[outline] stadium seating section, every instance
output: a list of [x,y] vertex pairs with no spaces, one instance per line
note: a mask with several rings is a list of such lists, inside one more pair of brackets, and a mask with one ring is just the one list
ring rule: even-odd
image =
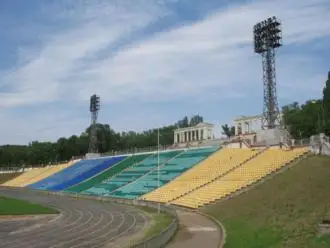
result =
[[267,148],[257,150],[249,149],[232,148],[204,147],[204,148],[164,151],[158,153],[146,153],[127,156],[116,156],[77,161],[55,166],[32,169],[23,173],[6,174],[1,174],[0,181],[3,186],[22,187],[55,191],[63,191],[83,194],[133,199],[137,198],[150,201],[172,204],[192,208],[197,208],[226,197],[257,182],[266,176],[278,170],[298,157],[308,152],[308,148],[297,148],[290,150]]
[[[198,149],[190,150],[183,152],[173,159],[168,162],[164,163],[159,169],[159,182],[160,186],[162,186],[192,167],[193,165],[197,164],[202,160],[206,158],[211,154],[215,152],[216,148],[208,148],[206,149]],[[121,189],[116,191],[112,193],[112,197],[113,196],[128,198],[135,198],[140,196],[157,188],[158,186],[158,170],[152,170],[144,176],[130,184],[121,188]]]
[[57,172],[70,166],[75,162],[73,161],[68,163],[51,166],[34,168],[23,173],[19,176],[3,184],[3,186],[20,187],[24,187],[30,184],[32,184],[41,180]]
[[[148,173],[157,168],[158,161],[157,154],[154,153],[149,156],[139,163],[135,165],[130,167],[118,174],[89,189],[83,193],[87,194],[102,195],[107,196],[112,195],[112,192],[122,187],[131,183],[140,178],[144,175]],[[179,150],[180,151],[176,151],[164,152],[159,153],[159,162],[161,165],[183,152]]]
[[75,163],[79,161],[71,161],[71,162],[63,164],[61,164],[54,166],[49,167],[41,173],[27,182],[26,181],[26,185],[32,184],[42,180],[64,169],[69,167]]
[[114,166],[113,166],[106,170],[102,173],[97,175],[97,176],[91,178],[91,179],[74,186],[71,187],[66,190],[65,191],[78,193],[89,189],[107,179],[117,174],[131,166],[135,165],[135,164],[139,163],[150,155],[151,154],[138,154],[140,155],[136,155],[130,156],[120,162]]
[[84,160],[82,160],[69,167],[42,180],[36,183],[29,185],[29,187],[37,189],[49,190],[54,191],[60,191],[70,187],[74,185],[84,181],[89,178],[92,177],[113,165],[119,162],[125,158],[124,156],[120,156],[116,157]]
[[19,172],[14,172],[10,173],[6,172],[4,173],[0,173],[0,185],[1,185],[8,181],[12,180],[17,177],[21,175],[23,173]]
[[225,148],[220,150],[194,167],[190,170],[173,180],[165,186],[158,189],[146,195],[142,196],[143,199],[151,201],[168,202],[177,198],[197,188],[202,186],[211,181],[223,175],[234,168],[253,156],[258,152],[248,149]]
[[279,169],[299,156],[307,152],[307,149],[303,148],[299,148],[291,151],[275,150],[270,149],[265,151],[222,177],[221,177],[207,185],[191,192],[184,196],[171,202],[170,203],[193,208],[197,208],[221,198],[225,197],[234,192],[250,185],[261,179],[271,173]]

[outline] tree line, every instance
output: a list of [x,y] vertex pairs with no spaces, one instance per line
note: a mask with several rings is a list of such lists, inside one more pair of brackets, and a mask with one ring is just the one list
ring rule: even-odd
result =
[[[62,161],[67,161],[74,157],[79,157],[85,155],[88,151],[91,131],[91,127],[89,127],[78,136],[73,134],[70,138],[61,137],[55,142],[42,142],[34,141],[26,145],[8,145],[0,146],[0,167],[6,167],[15,166],[20,167],[26,165],[36,165],[54,163]],[[109,124],[101,124],[96,124],[98,142],[97,143],[98,151],[101,153],[105,153],[111,151],[118,151],[136,148],[143,148],[153,146],[157,146],[158,129],[152,129],[141,132],[127,131],[129,132],[117,132],[111,128]],[[197,125],[198,123],[203,122],[203,117],[199,115],[195,115],[189,119],[187,116],[171,125],[165,126],[159,129],[161,145],[172,145],[174,137],[173,136],[174,129]]]
[[[78,136],[74,135],[68,138],[63,137],[54,142],[42,142],[34,141],[27,145],[8,145],[0,146],[0,166],[20,166],[24,164],[31,165],[35,165],[53,163],[60,161],[66,161],[75,156],[82,156],[87,153],[89,144],[90,127],[89,127]],[[312,135],[322,132],[330,137],[330,70],[327,79],[323,88],[323,95],[318,99],[311,99],[302,104],[295,102],[282,107],[284,125],[295,139],[301,139],[308,138]],[[127,131],[129,132],[116,132],[107,124],[97,124],[97,133],[98,141],[97,145],[99,152],[104,153],[111,151],[116,151],[153,146],[157,146],[157,129],[152,129],[141,132]],[[160,128],[160,143],[163,145],[169,145],[173,144],[173,133],[175,128],[193,126],[203,121],[203,117],[197,114],[191,118],[185,117],[171,125]],[[227,124],[222,126],[223,134],[229,137],[234,136],[235,130],[233,126]]]
[[301,104],[294,102],[288,105],[283,106],[282,110],[283,114],[283,119],[285,126],[292,136],[296,139],[304,139],[308,138],[313,135],[320,133],[324,133],[329,136],[330,134],[330,72],[329,70],[327,79],[323,88],[323,92],[322,96],[318,99],[308,99],[305,103]]

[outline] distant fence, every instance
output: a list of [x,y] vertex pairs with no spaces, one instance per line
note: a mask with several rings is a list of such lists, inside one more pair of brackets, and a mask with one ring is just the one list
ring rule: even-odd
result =
[[[73,197],[77,198],[97,200],[106,202],[110,202],[118,204],[123,204],[137,206],[145,206],[156,209],[160,206],[160,211],[168,214],[173,217],[172,221],[169,226],[168,226],[161,232],[151,237],[146,237],[139,241],[132,241],[129,247],[136,248],[160,248],[165,246],[170,240],[177,231],[179,226],[179,222],[177,214],[174,208],[160,204],[152,202],[141,200],[134,200],[118,198],[104,197],[96,196],[92,196],[62,192],[55,192],[41,191],[51,195],[64,195]],[[35,191],[40,191],[39,189]]]
[[[215,140],[217,141],[213,143],[204,142],[198,143],[197,142],[188,144],[181,144],[162,146],[162,144],[159,148],[159,151],[171,150],[180,149],[197,148],[201,147],[214,146],[220,146],[219,140]],[[143,153],[154,152],[158,151],[158,147],[156,146],[149,146],[151,147],[137,148],[132,148],[124,150],[118,151],[111,151],[104,153],[101,154],[102,157],[106,156],[110,156],[123,155],[130,154]]]
[[289,145],[293,146],[294,147],[305,146],[309,146],[310,144],[310,139],[290,139],[289,141]]

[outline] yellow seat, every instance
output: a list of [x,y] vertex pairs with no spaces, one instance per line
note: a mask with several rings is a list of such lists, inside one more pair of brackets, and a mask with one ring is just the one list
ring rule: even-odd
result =
[[196,208],[227,196],[239,190],[252,184],[273,172],[281,168],[299,156],[307,152],[307,148],[298,148],[290,151],[276,150],[269,149],[263,152],[239,167],[238,167],[222,177],[210,183],[179,198],[171,202],[173,204],[189,207]]
[[162,202],[166,203],[171,201],[210,182],[220,176],[226,173],[250,158],[258,152],[249,149],[227,148],[223,148],[200,163],[162,187],[142,196],[142,199],[153,201]]
[[18,187],[24,187],[44,179],[45,178],[52,175],[57,172],[74,164],[77,161],[71,161],[71,162],[54,166],[49,167],[35,168],[25,172],[19,176],[11,180],[4,183],[3,186]]

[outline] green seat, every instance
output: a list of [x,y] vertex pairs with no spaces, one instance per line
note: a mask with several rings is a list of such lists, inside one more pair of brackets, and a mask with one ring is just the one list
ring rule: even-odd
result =
[[114,166],[109,168],[109,169],[100,174],[99,174],[94,177],[90,178],[90,179],[79,184],[69,188],[64,191],[73,192],[80,192],[85,191],[89,189],[107,179],[119,173],[125,169],[135,164],[140,162],[149,156],[148,154],[142,154],[138,155],[134,155],[127,158],[123,160]]

